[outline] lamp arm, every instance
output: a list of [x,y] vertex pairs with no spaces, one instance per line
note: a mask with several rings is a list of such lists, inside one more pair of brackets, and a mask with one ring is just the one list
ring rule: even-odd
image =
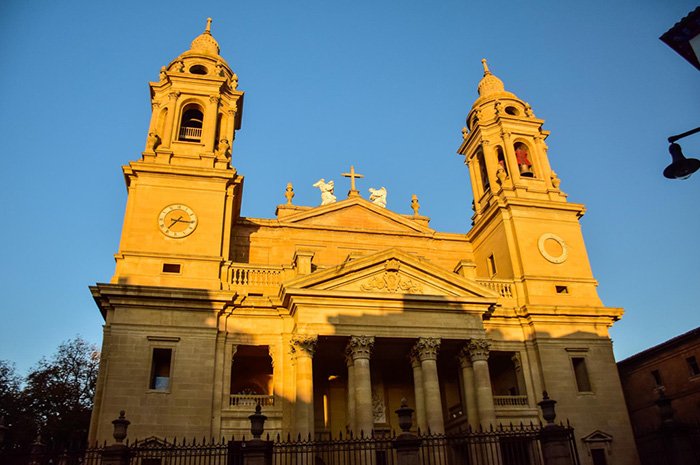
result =
[[673,143],[678,140],[690,135],[700,132],[700,127],[696,128],[688,131],[677,135],[671,136],[667,139],[669,143]]

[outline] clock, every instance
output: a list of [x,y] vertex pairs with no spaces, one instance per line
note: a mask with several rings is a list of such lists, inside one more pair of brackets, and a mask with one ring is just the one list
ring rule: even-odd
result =
[[160,213],[158,217],[158,224],[162,233],[171,238],[183,238],[189,235],[195,230],[198,221],[196,215],[192,209],[182,204],[172,204],[164,208]]

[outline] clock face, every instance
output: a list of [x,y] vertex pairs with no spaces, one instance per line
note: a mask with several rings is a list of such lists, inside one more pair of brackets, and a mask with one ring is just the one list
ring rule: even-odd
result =
[[182,204],[175,204],[165,207],[160,213],[158,219],[159,228],[166,236],[174,238],[182,238],[191,234],[195,229],[197,225],[197,219],[196,215],[192,209]]

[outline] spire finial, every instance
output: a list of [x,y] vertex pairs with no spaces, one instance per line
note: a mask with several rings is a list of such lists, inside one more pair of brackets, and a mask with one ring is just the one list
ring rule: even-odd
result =
[[490,70],[489,69],[487,63],[487,61],[484,57],[481,61],[484,69],[484,75],[491,74]]
[[212,18],[210,17],[208,18],[207,19],[207,23],[205,31],[205,33],[211,33],[211,28]]

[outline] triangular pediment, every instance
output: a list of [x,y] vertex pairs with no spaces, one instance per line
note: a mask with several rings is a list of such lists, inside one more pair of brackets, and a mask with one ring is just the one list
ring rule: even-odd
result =
[[496,292],[481,285],[476,282],[440,268],[425,260],[416,257],[397,249],[390,249],[372,255],[350,261],[332,268],[296,278],[283,284],[285,291],[293,289],[362,294],[390,294],[402,296],[409,295],[443,298],[467,298],[471,300],[484,302],[491,301],[496,302],[499,296]]
[[302,211],[279,220],[284,224],[293,224],[301,226],[320,227],[335,229],[353,230],[381,231],[395,233],[416,233],[431,234],[433,230],[411,219],[374,204],[360,197],[354,197],[338,202]]

